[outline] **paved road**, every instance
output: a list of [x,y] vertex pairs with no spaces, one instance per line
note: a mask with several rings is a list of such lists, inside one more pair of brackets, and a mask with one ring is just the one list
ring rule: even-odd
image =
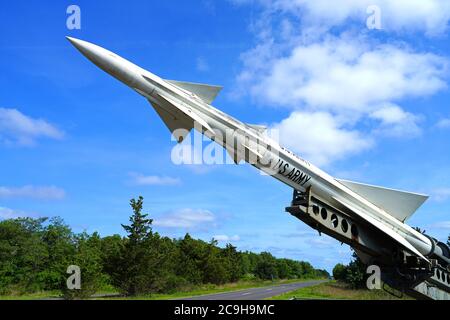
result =
[[269,287],[256,288],[224,293],[214,294],[209,295],[197,296],[189,298],[181,299],[182,300],[261,300],[279,295],[302,288],[311,286],[326,282],[326,280],[322,280],[318,281],[313,281],[298,283],[293,283],[280,285]]

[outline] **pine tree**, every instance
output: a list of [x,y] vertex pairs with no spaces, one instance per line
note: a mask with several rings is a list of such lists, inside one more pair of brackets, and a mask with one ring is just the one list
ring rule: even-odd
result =
[[147,219],[148,214],[142,214],[143,204],[143,197],[141,196],[137,199],[139,200],[133,199],[130,202],[130,206],[132,207],[133,213],[129,220],[131,224],[129,225],[122,225],[122,226],[128,234],[128,238],[131,244],[136,244],[141,243],[147,239],[152,233],[151,225],[154,221],[151,219]]
[[121,225],[127,233],[127,240],[121,250],[120,258],[118,260],[117,272],[112,275],[114,285],[127,295],[132,295],[151,293],[157,290],[156,286],[158,270],[158,263],[161,254],[158,249],[159,234],[153,234],[151,226],[153,219],[147,219],[148,215],[142,213],[144,199],[141,195],[137,200],[133,198],[130,202],[133,211],[133,215],[129,219],[131,225]]

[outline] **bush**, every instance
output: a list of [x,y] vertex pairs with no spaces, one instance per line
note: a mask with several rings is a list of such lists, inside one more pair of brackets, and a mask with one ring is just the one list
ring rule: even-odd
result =
[[347,267],[345,265],[341,264],[338,264],[334,267],[333,272],[333,276],[335,280],[344,281],[345,281],[346,277],[346,271]]
[[355,252],[353,254],[353,259],[348,266],[342,265],[343,264],[338,264],[334,267],[333,271],[333,275],[336,280],[339,280],[344,282],[354,289],[363,288],[366,286],[366,280],[367,276],[366,271],[366,266],[361,260]]
[[271,254],[267,252],[263,252],[262,254],[261,252],[261,258],[259,262],[257,263],[255,273],[260,279],[267,280],[272,280],[278,278],[277,264],[276,260]]
[[85,233],[76,236],[76,251],[72,259],[72,265],[79,266],[81,273],[81,289],[77,290],[69,290],[67,287],[67,283],[64,283],[62,290],[64,298],[72,300],[75,299],[84,299],[89,297],[96,293],[100,288],[106,284],[107,278],[102,272],[101,245],[101,241],[99,236],[96,232],[91,236]]

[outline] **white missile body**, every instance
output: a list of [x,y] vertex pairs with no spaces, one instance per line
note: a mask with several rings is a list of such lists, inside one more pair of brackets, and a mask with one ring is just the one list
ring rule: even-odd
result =
[[[296,190],[304,191],[311,187],[315,195],[337,209],[370,226],[411,254],[427,261],[427,257],[436,250],[433,240],[404,223],[428,197],[423,195],[405,192],[346,181],[338,180],[284,148],[264,134],[264,127],[248,125],[233,118],[210,105],[219,92],[221,87],[165,80],[103,48],[88,42],[68,37],[69,41],[84,55],[96,65],[149,100],[162,119],[173,133],[178,129],[183,128],[186,135],[193,127],[225,147],[237,164],[242,160],[247,160],[249,153],[258,159],[253,165]],[[227,130],[237,130],[241,133],[231,141],[214,138],[220,133],[225,138]],[[247,142],[250,137],[260,143],[252,146]],[[185,137],[181,133],[180,140]]]

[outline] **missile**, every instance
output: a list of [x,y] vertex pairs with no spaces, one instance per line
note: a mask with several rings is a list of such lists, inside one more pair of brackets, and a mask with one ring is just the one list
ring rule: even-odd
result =
[[264,127],[244,123],[217,109],[211,105],[221,90],[220,86],[201,84],[163,79],[108,50],[94,44],[78,39],[67,37],[71,44],[93,63],[147,99],[179,143],[194,129],[207,136],[225,148],[236,164],[244,161],[292,188],[297,196],[301,199],[300,204],[304,209],[294,214],[313,228],[327,233],[340,241],[350,244],[362,256],[368,256],[385,263],[392,263],[398,252],[417,259],[422,263],[430,264],[430,257],[439,257],[448,264],[450,257],[448,247],[412,228],[405,223],[427,199],[426,195],[390,189],[337,179],[326,173],[282,146],[267,136]]

